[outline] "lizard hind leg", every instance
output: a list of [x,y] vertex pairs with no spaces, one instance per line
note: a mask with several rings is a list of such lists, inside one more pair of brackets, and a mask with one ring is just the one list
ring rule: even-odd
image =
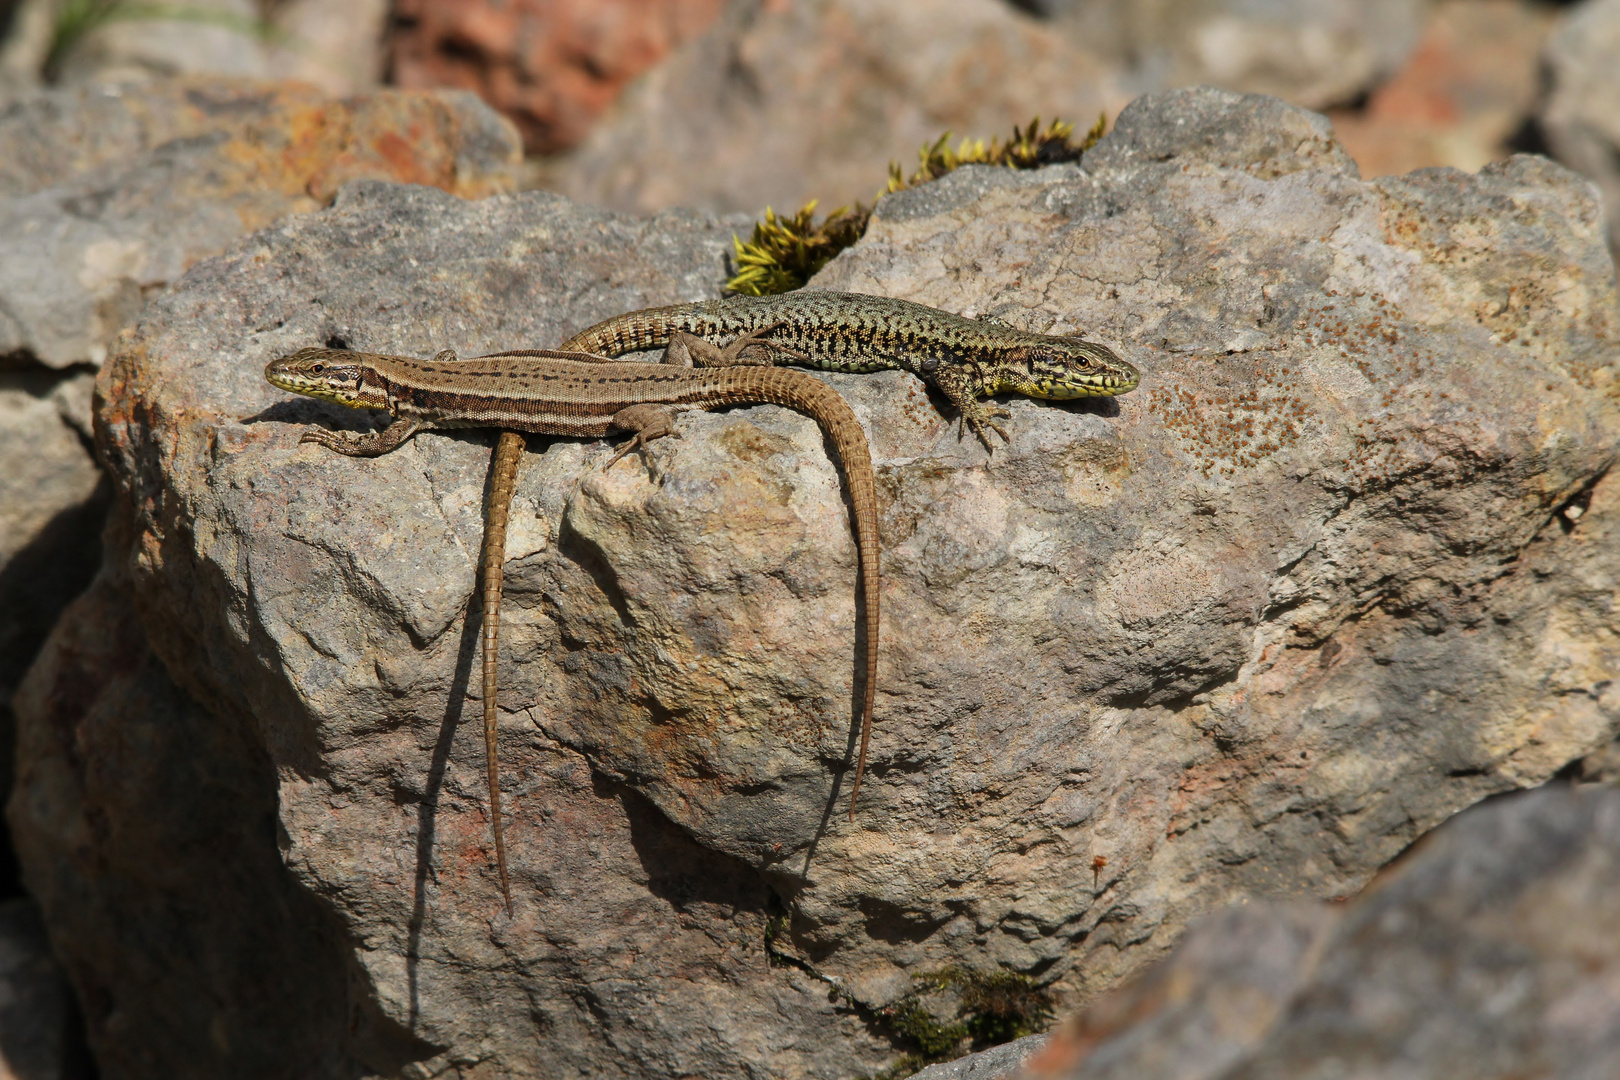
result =
[[776,351],[803,362],[808,360],[806,354],[763,338],[785,324],[776,322],[739,336],[722,348],[701,337],[684,332],[673,333],[663,363],[686,367],[754,366],[774,366],[774,360],[747,357],[743,354],[753,346]]
[[638,404],[626,407],[615,414],[612,423],[616,429],[634,431],[634,436],[628,441],[621,445],[603,467],[604,472],[631,451],[656,439],[668,436],[680,438],[680,433],[674,426],[674,412],[666,406],[650,404]]

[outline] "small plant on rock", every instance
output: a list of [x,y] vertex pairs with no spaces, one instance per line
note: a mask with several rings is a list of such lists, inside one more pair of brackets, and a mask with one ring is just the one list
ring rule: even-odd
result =
[[[733,236],[737,271],[725,286],[730,292],[756,296],[774,295],[800,288],[841,251],[857,242],[866,230],[873,209],[861,203],[836,208],[819,223],[813,219],[817,200],[811,200],[792,216],[778,216],[769,207],[748,241]],[[1107,117],[1101,116],[1081,140],[1074,141],[1074,125],[1055,120],[1043,129],[1038,116],[1023,128],[1015,127],[1008,141],[963,140],[952,150],[949,131],[919,150],[919,167],[908,179],[897,162],[891,162],[889,181],[877,197],[933,181],[968,163],[1027,169],[1078,159],[1104,135]]]

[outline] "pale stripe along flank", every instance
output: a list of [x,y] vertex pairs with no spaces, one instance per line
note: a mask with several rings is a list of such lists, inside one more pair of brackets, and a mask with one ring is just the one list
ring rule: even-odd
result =
[[[837,392],[795,373],[755,369],[678,369],[666,365],[625,362],[602,364],[498,355],[474,360],[435,363],[393,356],[371,356],[369,364],[393,412],[441,427],[488,426],[550,434],[602,436],[612,430],[612,417],[630,403],[696,407],[763,401],[791,406],[807,395],[822,399]],[[500,367],[483,366],[478,360],[500,358]],[[787,375],[780,380],[766,375]]]

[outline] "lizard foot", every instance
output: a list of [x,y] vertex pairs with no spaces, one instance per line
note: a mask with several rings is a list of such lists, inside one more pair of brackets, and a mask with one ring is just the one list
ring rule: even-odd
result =
[[604,473],[632,450],[641,447],[658,438],[667,437],[680,437],[680,432],[674,427],[674,413],[664,406],[649,404],[639,404],[626,407],[614,415],[613,427],[633,431],[635,436],[620,446],[603,467]]
[[1005,443],[1010,443],[1011,439],[1007,432],[996,420],[1010,418],[1011,413],[1000,405],[973,400],[965,403],[960,408],[961,422],[959,426],[959,440],[965,433],[965,429],[970,427],[975,435],[983,442],[987,450],[994,450],[989,435],[989,431],[997,432]]

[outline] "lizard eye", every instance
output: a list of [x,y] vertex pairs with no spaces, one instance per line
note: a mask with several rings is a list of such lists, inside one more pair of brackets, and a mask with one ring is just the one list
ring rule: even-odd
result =
[[315,373],[320,373],[324,371],[325,367],[324,363],[317,363],[310,369]]
[[934,372],[940,367],[940,359],[936,357],[929,357],[924,359],[920,365],[923,371],[928,372]]

